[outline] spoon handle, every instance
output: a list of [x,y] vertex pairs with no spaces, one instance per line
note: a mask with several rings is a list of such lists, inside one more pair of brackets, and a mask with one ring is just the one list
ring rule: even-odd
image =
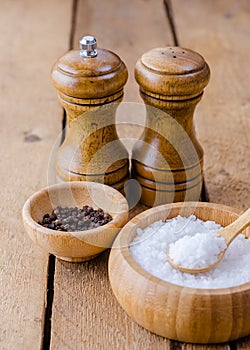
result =
[[248,226],[250,225],[250,208],[247,210],[238,218],[232,223],[218,231],[219,235],[223,236],[225,240],[227,245],[229,245],[236,236],[243,230]]

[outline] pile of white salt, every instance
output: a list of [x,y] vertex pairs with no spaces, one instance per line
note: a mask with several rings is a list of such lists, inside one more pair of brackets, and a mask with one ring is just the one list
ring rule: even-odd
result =
[[[217,235],[217,231],[210,231],[212,232],[197,233],[193,236],[187,235],[181,238],[174,243],[169,244],[169,255],[171,259],[175,264],[185,268],[193,269],[197,269],[210,266],[217,262],[219,254],[225,250],[227,246],[225,241],[223,237]],[[189,249],[190,246],[193,249]]]
[[[222,260],[216,268],[204,273],[194,274],[184,273],[177,270],[170,265],[167,259],[167,253],[170,245],[184,237],[187,241],[181,244],[182,249],[191,254],[181,254],[191,259],[188,263],[182,256],[182,263],[190,264],[194,264],[194,258],[197,262],[197,248],[200,254],[208,260],[201,262],[201,265],[214,260],[214,248],[221,250],[223,245],[223,242],[212,243],[212,247],[207,243],[208,235],[214,235],[222,227],[211,221],[203,221],[198,219],[193,215],[187,218],[178,216],[165,222],[161,221],[155,222],[143,230],[138,228],[137,235],[131,244],[130,249],[132,255],[136,262],[149,273],[163,280],[179,285],[197,288],[225,288],[243,284],[250,281],[250,239],[246,239],[244,235],[240,234],[230,245],[225,254]],[[179,254],[176,248],[175,257]],[[200,235],[205,235],[202,239]]]

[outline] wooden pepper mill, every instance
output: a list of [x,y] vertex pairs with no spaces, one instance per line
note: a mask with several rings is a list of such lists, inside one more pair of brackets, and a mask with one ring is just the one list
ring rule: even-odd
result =
[[154,49],[142,55],[135,66],[135,77],[140,87],[140,94],[146,105],[147,115],[145,129],[139,141],[135,144],[132,154],[132,176],[139,181],[142,190],[141,203],[151,206],[167,203],[183,201],[199,201],[201,192],[203,179],[202,171],[203,163],[203,151],[196,138],[193,123],[193,115],[196,104],[201,100],[204,88],[208,83],[210,72],[208,65],[200,55],[194,51],[177,47],[166,47]]
[[80,50],[72,50],[60,57],[53,67],[51,77],[54,85],[58,91],[58,97],[67,114],[67,124],[66,137],[57,154],[56,167],[58,181],[88,181],[101,182],[114,187],[119,190],[123,190],[124,184],[129,175],[129,165],[128,152],[118,138],[115,125],[115,117],[116,109],[123,96],[123,89],[128,77],[126,66],[116,54],[107,50],[97,48],[96,39],[91,36],[85,36],[80,41]]

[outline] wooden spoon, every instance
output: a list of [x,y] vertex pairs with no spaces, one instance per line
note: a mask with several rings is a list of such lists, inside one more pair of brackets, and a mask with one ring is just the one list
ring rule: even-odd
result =
[[195,274],[208,271],[214,268],[219,264],[223,257],[228,247],[235,237],[243,230],[248,226],[250,225],[250,208],[242,214],[239,218],[229,225],[223,228],[218,231],[218,236],[219,236],[223,237],[227,246],[225,249],[218,254],[216,262],[208,266],[206,266],[198,268],[191,268],[180,265],[174,262],[170,255],[168,250],[167,256],[169,263],[176,269],[182,272],[186,272],[188,273]]

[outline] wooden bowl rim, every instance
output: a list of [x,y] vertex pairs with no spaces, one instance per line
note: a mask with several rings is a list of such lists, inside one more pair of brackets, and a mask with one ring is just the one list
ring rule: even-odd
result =
[[[242,212],[241,210],[224,205],[214,203],[198,202],[179,202],[177,203],[165,204],[151,208],[139,214],[129,221],[121,230],[116,238],[112,248],[117,249],[117,247],[125,260],[130,266],[133,269],[140,275],[155,284],[161,285],[165,288],[171,288],[173,291],[173,288],[180,293],[181,290],[183,294],[194,294],[202,296],[211,295],[218,296],[241,293],[245,291],[250,290],[250,282],[235,286],[223,288],[197,288],[178,285],[161,279],[151,274],[145,270],[135,261],[130,252],[130,233],[128,233],[132,227],[150,214],[157,212],[162,209],[169,209],[185,207],[190,207],[213,208],[222,210],[238,215]],[[126,246],[120,248],[118,242],[123,235],[127,242]],[[126,235],[124,233],[126,229]],[[109,268],[113,268],[110,265]]]
[[[23,207],[22,213],[23,219],[31,228],[40,232],[46,235],[50,235],[71,238],[73,235],[76,239],[78,235],[81,239],[82,238],[92,235],[98,234],[106,230],[113,229],[117,229],[119,222],[123,221],[125,215],[128,215],[129,208],[128,203],[126,199],[120,192],[113,188],[104,184],[99,183],[95,182],[85,181],[71,181],[52,185],[48,186],[37,191],[30,196],[25,203]],[[31,214],[31,210],[32,202],[39,200],[39,198],[44,192],[48,192],[51,190],[59,190],[65,188],[70,187],[79,187],[84,188],[93,187],[102,189],[105,188],[109,192],[113,192],[116,196],[120,196],[121,200],[120,203],[122,212],[113,217],[112,221],[104,225],[91,229],[83,231],[60,231],[54,230],[44,227],[36,222],[33,218]]]

